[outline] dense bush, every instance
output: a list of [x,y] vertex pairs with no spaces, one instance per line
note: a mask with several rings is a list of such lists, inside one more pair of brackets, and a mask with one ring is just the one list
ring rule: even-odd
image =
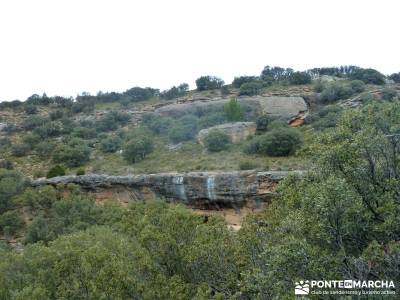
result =
[[159,90],[148,87],[144,88],[138,87],[134,87],[124,92],[124,95],[128,96],[130,101],[135,102],[148,100],[151,98],[159,95]]
[[239,88],[245,83],[247,83],[255,81],[259,78],[255,76],[241,76],[239,77],[235,77],[232,83],[233,87],[238,88]]
[[56,165],[53,167],[47,172],[46,177],[47,178],[51,178],[59,176],[63,176],[66,175],[66,171],[64,167],[60,165]]
[[308,73],[304,72],[292,72],[288,78],[290,84],[295,85],[307,84],[311,83],[311,77]]
[[91,150],[86,144],[85,142],[79,139],[73,139],[66,145],[62,145],[56,148],[53,153],[53,160],[58,163],[62,163],[69,167],[77,167],[89,161]]
[[286,68],[265,66],[261,74],[262,81],[263,80],[269,82],[287,80],[294,71],[292,70],[294,69]]
[[79,176],[85,175],[86,171],[85,173],[85,169],[81,168],[76,171],[76,175]]
[[382,90],[382,98],[385,100],[391,101],[392,100],[397,96],[397,91],[394,89],[390,88],[386,88]]
[[229,102],[224,105],[224,110],[227,121],[234,122],[243,120],[244,116],[242,108],[237,99],[231,99]]
[[47,123],[48,121],[48,119],[41,116],[35,115],[34,115],[26,118],[23,122],[23,127],[27,130],[32,130],[37,127],[41,126]]
[[128,161],[128,162],[135,163],[145,159],[145,157],[153,151],[154,147],[154,145],[151,139],[147,137],[143,136],[132,140],[127,143],[124,147],[123,151],[123,155],[124,159]]
[[0,169],[14,170],[12,169],[14,169],[14,165],[12,161],[10,160],[4,159],[0,159]]
[[261,91],[263,87],[263,83],[260,81],[250,81],[252,82],[247,82],[242,84],[240,87],[239,91],[239,95],[244,95],[249,96],[258,95]]
[[394,73],[388,77],[390,78],[388,79],[390,79],[397,83],[400,83],[400,72],[398,73]]
[[168,100],[184,96],[189,89],[189,85],[187,83],[183,83],[178,86],[174,86],[168,90],[166,90],[160,93],[160,96],[163,98]]
[[122,140],[120,137],[116,136],[109,136],[100,141],[100,150],[105,153],[113,153],[121,149],[122,144]]
[[37,107],[34,105],[27,105],[25,108],[25,113],[29,115],[32,115],[37,113],[38,111]]
[[239,169],[242,170],[251,170],[257,168],[257,164],[252,161],[246,160],[245,161],[241,161],[239,164]]
[[197,132],[197,124],[198,120],[196,117],[192,116],[189,115],[182,118],[175,124],[171,127],[168,133],[168,135],[170,139],[173,143],[177,143],[189,140],[195,137],[195,136]]
[[143,117],[143,124],[147,126],[151,131],[157,134],[164,134],[168,133],[169,129],[173,126],[175,122],[173,118],[167,117],[158,116],[154,114],[148,114]]
[[129,123],[130,117],[127,113],[123,113],[115,111],[111,111],[103,116],[100,120],[96,122],[95,126],[97,131],[102,132],[109,131],[113,131],[119,128],[119,127],[127,125]]
[[351,82],[351,86],[352,90],[356,93],[360,93],[364,91],[365,89],[365,83],[363,81],[359,80],[354,80],[352,81]]
[[252,154],[260,154],[272,156],[287,156],[294,153],[295,150],[301,145],[302,141],[301,134],[295,129],[282,127],[280,128],[276,128],[267,133],[263,135],[257,136],[248,142],[244,149],[245,153]]
[[63,133],[63,129],[61,123],[59,122],[49,122],[45,124],[37,127],[33,130],[33,133],[39,136],[43,139],[51,137],[56,137],[62,134]]
[[231,140],[230,136],[223,132],[218,130],[211,130],[208,134],[204,139],[204,143],[208,151],[213,152],[218,152],[227,149],[231,142]]
[[202,76],[196,80],[196,82],[197,90],[201,91],[205,90],[209,90],[221,88],[224,84],[224,81],[221,79],[217,77],[211,76]]
[[0,214],[2,214],[8,210],[15,208],[15,204],[13,198],[23,191],[26,187],[27,183],[22,176],[18,173],[12,170],[0,169]]
[[11,149],[12,155],[17,156],[15,157],[20,157],[25,156],[31,151],[31,147],[29,144],[23,143],[20,143],[12,145]]
[[7,234],[8,235],[13,234],[18,230],[24,225],[24,221],[22,217],[20,212],[17,210],[11,210],[13,211],[8,211],[2,214],[0,214],[0,230],[3,234]]
[[367,84],[372,84],[383,85],[385,82],[385,76],[376,70],[372,69],[364,69],[360,68],[355,70],[351,73],[349,74],[349,78],[355,80],[360,80]]
[[321,101],[328,103],[336,101],[341,99],[345,99],[349,97],[354,94],[352,87],[344,83],[339,82],[335,82],[325,86],[320,96]]
[[202,129],[206,128],[225,123],[227,119],[225,113],[221,111],[217,111],[215,112],[209,113],[201,117],[198,122],[198,126],[201,130]]
[[269,115],[265,114],[257,118],[256,121],[257,131],[266,131],[268,127],[268,125],[275,119]]
[[42,159],[47,159],[51,156],[53,152],[56,147],[56,145],[52,142],[48,140],[44,141],[43,141],[37,144],[34,149],[37,155]]

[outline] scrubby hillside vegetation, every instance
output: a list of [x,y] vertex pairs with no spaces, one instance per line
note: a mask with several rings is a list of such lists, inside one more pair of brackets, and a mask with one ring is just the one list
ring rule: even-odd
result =
[[[278,67],[265,67],[259,76],[237,76],[230,85],[213,76],[202,76],[196,82],[197,90],[190,90],[186,83],[164,91],[152,88],[134,87],[122,93],[81,94],[76,99],[33,95],[25,101],[0,102],[0,257],[0,299],[289,299],[293,297],[295,281],[309,279],[400,280],[400,130],[399,73],[387,77],[376,70],[347,66],[335,68],[317,68],[301,72]],[[94,173],[117,174],[249,169],[268,170],[306,170],[300,175],[289,176],[281,183],[273,200],[265,210],[248,216],[238,231],[231,230],[221,217],[195,215],[189,208],[159,200],[130,204],[127,208],[111,201],[100,203],[76,185],[32,188],[29,183],[33,178]],[[286,104],[278,114],[263,105],[266,100]],[[286,103],[298,105],[297,114],[288,113]]]

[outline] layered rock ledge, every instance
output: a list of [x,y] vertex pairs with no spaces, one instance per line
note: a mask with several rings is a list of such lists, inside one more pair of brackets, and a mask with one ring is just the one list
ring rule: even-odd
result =
[[208,172],[176,173],[168,173],[137,175],[118,176],[98,175],[66,176],[56,177],[49,179],[39,179],[31,182],[32,186],[37,187],[47,185],[58,185],[77,184],[87,191],[96,192],[112,191],[115,195],[123,193],[128,193],[129,200],[143,200],[153,197],[157,197],[190,205],[211,205],[216,204],[230,206],[239,206],[248,201],[264,202],[268,201],[275,192],[276,187],[279,182],[291,173],[301,174],[301,171],[294,171],[290,172],[282,171],[269,171],[265,172],[247,171],[235,171],[233,172]]

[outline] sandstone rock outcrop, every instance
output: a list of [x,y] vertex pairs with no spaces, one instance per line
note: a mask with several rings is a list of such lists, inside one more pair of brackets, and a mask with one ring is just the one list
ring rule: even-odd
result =
[[[289,120],[308,110],[307,104],[302,97],[291,97],[271,96],[267,97],[263,96],[257,96],[255,97],[239,97],[238,100],[240,104],[250,105],[260,112],[284,119]],[[154,110],[154,112],[161,115],[175,117],[180,116],[183,114],[192,113],[199,109],[204,109],[212,106],[219,107],[231,100],[219,98],[218,99],[202,100],[191,102],[176,103],[165,105]]]
[[188,205],[199,206],[204,206],[216,204],[228,206],[239,206],[250,200],[262,202],[267,201],[274,194],[275,188],[279,181],[286,177],[290,172],[278,171],[259,172],[253,171],[236,171],[234,172],[202,172],[184,173],[180,174],[176,173],[168,173],[141,175],[115,176],[99,175],[67,176],[56,177],[49,179],[41,179],[32,181],[32,186],[76,184],[89,191],[97,192],[103,190],[129,191],[131,200],[143,200],[152,196],[164,198],[171,201],[177,201]]
[[203,144],[205,137],[213,130],[219,130],[225,133],[230,136],[233,143],[237,143],[244,140],[248,137],[254,135],[256,132],[256,124],[253,122],[236,122],[232,123],[227,123],[200,130],[197,136],[197,139],[200,144]]

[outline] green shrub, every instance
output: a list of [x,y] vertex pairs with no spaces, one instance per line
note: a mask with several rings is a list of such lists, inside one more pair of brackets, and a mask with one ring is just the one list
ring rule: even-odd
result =
[[257,168],[257,164],[251,161],[247,160],[243,161],[242,160],[239,164],[239,169],[242,170],[251,170]]
[[48,122],[47,118],[46,118],[36,115],[32,116],[31,116],[25,119],[23,123],[23,127],[27,130],[32,130],[37,127],[41,126],[47,123]]
[[198,90],[200,91],[209,90],[221,88],[224,84],[224,81],[221,79],[217,77],[211,76],[202,76],[196,80],[197,91]]
[[225,123],[226,121],[226,117],[224,113],[222,112],[217,112],[219,111],[207,114],[199,119],[198,123],[198,127],[201,129],[202,129]]
[[291,154],[301,145],[302,141],[301,135],[296,129],[288,128],[279,128],[271,130],[273,131],[266,133],[260,141],[259,150],[260,154],[265,154],[271,156],[287,156]]
[[56,165],[53,167],[47,172],[46,177],[47,178],[51,178],[60,176],[64,176],[66,173],[66,171],[64,167],[60,165]]
[[363,92],[365,89],[365,83],[363,81],[359,80],[355,80],[351,81],[351,87],[354,92],[359,93]]
[[33,133],[39,136],[43,139],[43,138],[56,137],[62,134],[62,127],[60,122],[49,122],[45,124],[35,128],[33,131]]
[[76,175],[79,176],[85,175],[85,169],[81,168],[76,171]]
[[115,111],[111,111],[103,116],[100,120],[96,121],[96,122],[95,126],[97,131],[102,132],[109,131],[113,131],[119,128],[119,127],[127,125],[129,123],[130,117],[127,113],[123,113]]
[[263,83],[260,81],[251,81],[253,82],[248,82],[244,83],[240,86],[239,95],[244,95],[249,96],[258,95],[261,91],[263,87]]
[[37,107],[34,105],[27,105],[25,108],[25,113],[29,115],[32,115],[37,113],[38,111]]
[[397,91],[394,89],[390,88],[386,88],[382,90],[382,98],[385,100],[391,101],[392,100],[397,96]]
[[45,159],[50,158],[56,146],[55,145],[55,144],[50,141],[45,141],[38,143],[35,148],[35,151],[38,156],[42,159]]
[[11,210],[13,211],[8,211],[0,215],[0,229],[3,233],[8,234],[13,234],[24,225],[24,221],[21,216],[20,212],[17,210]]
[[170,140],[174,143],[177,143],[189,140],[195,137],[195,136],[197,132],[197,119],[195,118],[191,121],[193,122],[188,122],[188,120],[182,120],[171,128],[168,135]]
[[268,125],[275,119],[269,115],[264,114],[257,118],[256,122],[257,130],[260,131],[266,131],[268,127]]
[[295,129],[287,127],[289,128],[277,128],[263,135],[258,136],[249,141],[245,147],[244,152],[248,154],[260,154],[272,156],[287,156],[293,153],[302,143],[302,139],[300,133]]
[[122,140],[120,137],[116,136],[110,136],[108,137],[107,137],[100,142],[100,150],[104,153],[113,153],[121,149],[122,144]]
[[389,79],[393,80],[395,83],[400,83],[400,72],[398,73],[393,73],[393,74],[389,76]]
[[1,160],[0,161],[0,169],[2,169],[13,170],[14,168],[13,162],[9,160],[3,159]]
[[282,128],[287,128],[289,127],[287,122],[283,120],[279,119],[275,119],[277,120],[272,120],[268,126],[268,128],[266,129],[270,130]]
[[68,145],[62,145],[56,148],[53,154],[53,160],[58,163],[62,163],[69,167],[77,167],[89,161],[91,150],[85,143],[85,142],[79,139],[72,139]]
[[30,145],[29,145],[25,143],[20,143],[12,146],[11,150],[12,154],[13,155],[17,157],[21,157],[27,155],[28,153],[31,149]]
[[243,120],[244,116],[243,111],[237,99],[231,99],[229,102],[224,105],[224,110],[227,121],[234,122]]
[[204,143],[208,151],[213,152],[218,152],[227,149],[231,142],[231,140],[230,136],[223,132],[218,130],[211,130],[209,134],[204,138]]
[[308,73],[304,72],[294,72],[290,74],[288,79],[290,84],[294,85],[298,85],[307,84],[311,83],[311,77]]
[[364,69],[360,68],[355,70],[349,74],[349,78],[355,80],[360,80],[367,84],[372,84],[383,85],[385,82],[385,76],[376,70],[372,69]]
[[333,102],[341,99],[345,99],[349,97],[354,94],[354,92],[352,88],[346,84],[340,82],[336,82],[327,85],[322,92],[320,97],[321,101],[326,102]]
[[12,209],[15,205],[14,201],[14,197],[20,193],[25,189],[27,183],[22,176],[18,173],[12,170],[0,169],[0,214],[1,214],[8,210]]
[[240,88],[243,84],[255,81],[258,79],[256,76],[242,76],[238,77],[235,77],[232,83],[233,87],[238,88]]
[[123,151],[123,155],[124,159],[128,161],[128,162],[135,163],[145,159],[146,156],[153,151],[154,147],[154,145],[151,139],[146,137],[139,137],[135,139],[128,142],[125,146]]
[[143,124],[144,124],[153,132],[157,134],[166,134],[169,130],[174,124],[175,120],[169,117],[163,117],[152,114],[149,114],[144,116],[143,120]]

